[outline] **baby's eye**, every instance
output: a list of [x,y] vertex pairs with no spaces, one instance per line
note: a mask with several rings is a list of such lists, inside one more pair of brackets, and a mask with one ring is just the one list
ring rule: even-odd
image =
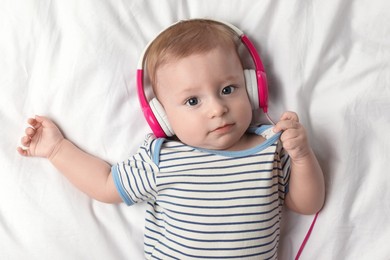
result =
[[224,87],[222,90],[222,94],[224,95],[228,95],[234,92],[235,88],[234,86],[226,86],[228,87]]
[[194,98],[189,98],[186,102],[187,105],[192,106],[196,106],[198,103],[199,102],[197,98],[193,97]]

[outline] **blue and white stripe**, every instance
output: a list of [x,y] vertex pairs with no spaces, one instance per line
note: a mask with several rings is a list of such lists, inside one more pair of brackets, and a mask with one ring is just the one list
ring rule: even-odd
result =
[[289,174],[289,160],[278,140],[278,135],[274,135],[270,129],[262,127],[254,130],[257,134],[261,134],[267,138],[266,142],[250,150],[235,152],[218,152],[191,147],[175,141],[149,138],[137,154],[127,161],[112,167],[116,185],[124,201],[129,205],[142,201],[148,201],[145,235],[145,254],[149,259],[240,259],[247,258],[276,259],[279,236],[281,209],[287,189]]

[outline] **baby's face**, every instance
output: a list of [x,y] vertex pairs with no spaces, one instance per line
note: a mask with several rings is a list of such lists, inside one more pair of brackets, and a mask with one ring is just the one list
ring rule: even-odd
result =
[[222,48],[216,48],[212,51],[202,54],[196,54],[167,63],[158,69],[156,76],[156,90],[158,99],[165,109],[169,122],[175,133],[180,140],[188,145],[207,149],[222,150],[234,150],[239,147],[245,133],[250,124],[252,117],[251,105],[247,94],[242,66],[236,53]]

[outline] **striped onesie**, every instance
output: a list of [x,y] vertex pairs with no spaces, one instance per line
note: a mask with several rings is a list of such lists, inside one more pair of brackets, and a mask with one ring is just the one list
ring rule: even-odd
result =
[[280,134],[274,134],[270,126],[262,126],[257,128],[251,128],[247,131],[263,136],[267,139],[261,144],[248,150],[238,151],[219,151],[202,149],[189,146],[180,142],[148,136],[136,155],[127,160],[112,167],[113,178],[120,195],[127,205],[147,201],[147,206],[144,241],[146,259],[276,259],[280,228],[281,209],[288,189],[289,171],[289,157],[282,148],[279,138]]

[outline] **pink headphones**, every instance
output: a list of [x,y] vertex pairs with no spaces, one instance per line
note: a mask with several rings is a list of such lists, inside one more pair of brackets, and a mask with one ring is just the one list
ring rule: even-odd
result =
[[[244,73],[246,84],[247,92],[253,109],[261,108],[267,116],[268,104],[268,89],[266,75],[261,59],[253,44],[243,32],[233,25],[222,21],[210,20],[216,23],[222,24],[230,28],[236,33],[248,50],[251,56],[255,66],[255,69],[245,69]],[[167,119],[166,113],[159,101],[155,98],[152,98],[149,102],[146,97],[144,85],[144,70],[145,54],[153,40],[146,47],[139,61],[137,69],[137,90],[139,101],[145,117],[155,136],[158,137],[174,136],[174,133]],[[169,28],[175,25],[176,23],[169,27]]]

